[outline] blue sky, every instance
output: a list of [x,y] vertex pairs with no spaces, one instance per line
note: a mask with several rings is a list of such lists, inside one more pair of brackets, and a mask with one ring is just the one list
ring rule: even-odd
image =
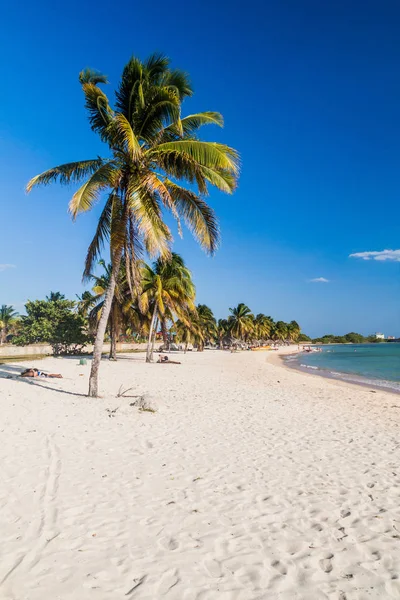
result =
[[[219,318],[226,315],[229,307],[243,301],[255,312],[263,312],[284,320],[296,319],[310,336],[356,330],[366,334],[377,330],[400,336],[400,256],[393,254],[349,258],[349,254],[399,249],[400,196],[400,5],[396,2],[331,2],[287,0],[271,2],[174,2],[172,6],[156,0],[152,4],[132,2],[72,2],[62,7],[46,1],[23,5],[8,3],[2,10],[1,38],[2,110],[0,114],[0,303],[15,304],[20,311],[25,300],[42,297],[58,289],[71,298],[82,291],[81,276],[85,252],[94,230],[98,209],[72,223],[66,211],[71,190],[54,186],[24,195],[24,185],[34,175],[54,165],[98,155],[104,150],[88,126],[77,76],[86,65],[108,74],[110,94],[126,61],[133,53],[143,57],[157,50],[170,56],[174,66],[189,71],[196,93],[184,106],[184,112],[218,110],[225,116],[225,130],[207,130],[207,136],[234,146],[241,153],[242,169],[238,190],[233,197],[212,191],[210,201],[220,217],[223,244],[214,259],[206,258],[186,231],[182,241],[176,236],[175,250],[183,254],[195,277],[199,301],[209,304]],[[323,277],[329,282],[310,282]]]

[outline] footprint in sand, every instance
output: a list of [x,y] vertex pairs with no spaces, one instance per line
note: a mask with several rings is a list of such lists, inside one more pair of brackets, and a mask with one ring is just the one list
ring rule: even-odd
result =
[[285,575],[287,574],[287,570],[285,566],[278,560],[276,560],[271,563],[271,566],[275,568],[281,575]]
[[204,567],[206,572],[209,576],[214,578],[218,578],[222,577],[222,571],[220,563],[215,559],[211,558],[210,559],[206,559],[204,562]]
[[159,538],[158,542],[161,547],[166,550],[172,550],[170,551],[176,550],[179,546],[179,542],[175,539],[172,537],[164,537],[160,539]]
[[176,569],[170,569],[163,574],[159,583],[157,589],[158,594],[164,595],[168,593],[168,591],[176,585],[179,581],[178,573]]
[[333,555],[332,554],[328,554],[329,558],[325,558],[320,560],[319,563],[319,565],[322,571],[326,572],[324,573],[329,573],[332,571],[333,567],[331,560],[332,557],[333,559]]
[[351,515],[351,511],[347,509],[342,509],[340,512],[340,516],[341,518],[345,518]]

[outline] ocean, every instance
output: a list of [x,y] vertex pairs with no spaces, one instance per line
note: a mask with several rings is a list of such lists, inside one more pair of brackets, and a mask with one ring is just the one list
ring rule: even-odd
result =
[[322,352],[314,353],[304,353],[288,356],[286,360],[287,364],[304,371],[312,371],[318,374],[353,382],[396,391],[400,393],[400,343],[376,343],[378,344],[342,345],[332,345],[322,346]]

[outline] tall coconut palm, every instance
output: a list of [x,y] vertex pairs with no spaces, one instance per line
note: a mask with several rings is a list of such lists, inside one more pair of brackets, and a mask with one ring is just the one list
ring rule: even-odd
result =
[[232,336],[241,340],[245,340],[252,333],[254,329],[253,322],[254,317],[249,308],[244,303],[240,303],[237,307],[233,308],[229,308],[231,314],[228,318],[230,326],[230,331]]
[[15,322],[18,314],[11,305],[2,305],[0,308],[0,344],[4,344],[7,340],[7,336],[12,326]]
[[[89,396],[98,396],[98,373],[102,347],[122,256],[127,266],[127,278],[131,279],[131,266],[137,262],[139,243],[143,243],[149,254],[169,258],[172,235],[163,218],[163,209],[169,210],[178,221],[182,218],[204,249],[211,254],[216,250],[219,240],[219,232],[216,217],[205,199],[208,183],[227,193],[233,193],[238,172],[238,155],[235,150],[221,143],[201,141],[198,136],[199,127],[208,124],[223,125],[220,113],[204,112],[181,118],[181,104],[185,98],[193,94],[186,73],[170,69],[168,58],[155,54],[143,62],[134,57],[124,67],[114,107],[99,85],[107,83],[106,76],[91,70],[81,71],[80,78],[92,129],[108,147],[108,156],[64,164],[51,169],[35,177],[28,183],[27,191],[38,185],[46,185],[56,181],[62,184],[83,182],[70,201],[69,209],[74,220],[80,213],[91,210],[97,200],[104,197],[104,205],[95,234],[87,253],[84,275],[88,276],[105,242],[109,240],[112,268],[110,280],[97,330],[89,383]],[[190,184],[190,190],[178,184],[182,179]]]
[[166,261],[160,258],[151,266],[144,264],[141,271],[141,304],[145,311],[149,310],[151,314],[151,323],[149,333],[146,361],[151,362],[153,334],[156,330],[158,321],[162,324],[162,330],[166,333],[167,321],[177,317],[183,319],[186,313],[194,310],[195,289],[190,272],[180,255],[172,252],[170,260]]

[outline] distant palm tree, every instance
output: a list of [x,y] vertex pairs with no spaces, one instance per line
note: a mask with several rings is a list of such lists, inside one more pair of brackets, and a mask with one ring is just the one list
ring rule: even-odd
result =
[[279,321],[275,323],[275,324],[273,332],[273,338],[278,341],[284,341],[287,339],[288,335],[288,328],[286,323],[282,321]]
[[55,302],[65,300],[65,295],[59,292],[53,292],[51,291],[49,296],[46,296],[46,300],[50,302]]
[[269,338],[273,325],[271,319],[265,315],[259,312],[254,319],[253,324],[253,329],[254,335],[256,340],[266,340]]
[[220,319],[218,320],[217,329],[219,347],[222,348],[223,344],[223,339],[229,335],[229,321],[226,319]]
[[197,350],[200,352],[204,350],[205,344],[213,340],[217,337],[217,324],[211,308],[204,304],[200,304],[196,307],[196,311],[193,317],[194,326],[198,332],[197,339]]
[[299,325],[296,321],[292,320],[287,326],[288,336],[288,340],[296,342],[297,341],[301,331],[301,329]]
[[[115,109],[111,107],[109,100],[98,84],[107,84],[106,76],[90,70],[81,71],[80,78],[92,129],[108,147],[109,157],[74,162],[58,166],[34,177],[27,185],[28,192],[35,186],[49,184],[58,180],[62,184],[84,182],[72,198],[69,208],[74,219],[81,213],[92,209],[102,194],[107,193],[95,235],[88,249],[84,273],[88,277],[105,241],[110,241],[112,270],[96,335],[89,384],[89,396],[98,396],[98,372],[104,338],[121,262],[123,255],[129,280],[131,265],[137,261],[142,243],[151,256],[159,254],[165,259],[169,257],[172,238],[171,232],[163,219],[163,210],[168,209],[178,221],[182,218],[204,249],[211,254],[216,250],[219,240],[218,224],[213,211],[203,198],[210,184],[227,193],[233,193],[238,172],[238,155],[235,150],[221,143],[201,141],[198,136],[199,127],[208,124],[223,125],[222,115],[214,112],[202,112],[181,119],[181,103],[193,93],[187,77],[182,71],[170,70],[168,58],[155,54],[143,62],[134,57],[125,66],[116,95]],[[189,183],[190,190],[176,183],[183,180]]]
[[177,320],[174,326],[174,330],[176,334],[175,339],[177,343],[184,343],[184,353],[186,353],[188,348],[189,344],[198,344],[203,338],[202,333],[194,318],[191,322],[189,315],[185,320]]
[[7,340],[7,336],[11,327],[15,322],[16,318],[18,314],[11,305],[2,305],[0,308],[0,344],[4,344]]
[[170,260],[166,262],[160,258],[151,267],[144,263],[141,272],[141,292],[140,303],[144,312],[149,311],[151,315],[151,323],[149,333],[146,361],[150,362],[152,353],[153,337],[157,329],[157,322],[161,323],[165,346],[167,342],[167,321],[173,321],[175,317],[183,319],[185,315],[194,310],[195,289],[190,272],[180,255],[172,253]]
[[241,340],[245,340],[254,330],[253,320],[254,318],[252,313],[250,309],[244,303],[240,303],[237,307],[233,308],[229,308],[231,315],[227,318],[230,326],[230,332],[232,336],[236,338]]

